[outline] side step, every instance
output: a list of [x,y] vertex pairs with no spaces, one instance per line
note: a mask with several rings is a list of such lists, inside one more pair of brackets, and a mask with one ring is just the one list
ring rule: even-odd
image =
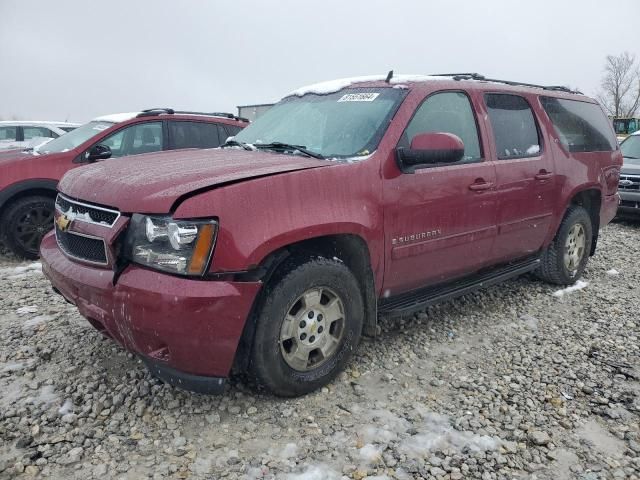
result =
[[378,307],[379,314],[403,314],[422,309],[433,304],[451,299],[491,285],[497,284],[509,279],[534,270],[540,265],[540,259],[538,255],[482,272],[454,281],[415,290],[379,300]]

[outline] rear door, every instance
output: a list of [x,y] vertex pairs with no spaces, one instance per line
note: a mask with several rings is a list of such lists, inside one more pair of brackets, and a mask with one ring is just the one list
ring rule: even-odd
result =
[[219,146],[227,136],[226,132],[217,124],[209,122],[185,121],[172,120],[168,122],[169,124],[169,141],[170,149],[198,148],[214,148]]
[[553,158],[550,150],[545,149],[542,132],[528,99],[520,95],[500,93],[485,93],[484,100],[488,115],[489,126],[492,132],[494,148],[493,155],[496,160],[497,190],[499,201],[497,224],[498,229],[496,239],[491,256],[494,262],[506,261],[531,254],[541,248],[551,226],[553,209],[555,205],[555,179]]
[[463,140],[465,151],[463,159],[459,163],[418,169],[413,173],[401,173],[384,181],[385,213],[385,266],[384,289],[386,295],[393,295],[425,285],[439,283],[477,270],[485,265],[495,236],[496,220],[495,172],[493,163],[486,159],[471,98],[465,91],[440,91],[426,97],[416,111],[404,132],[398,146],[408,148],[414,135],[430,132],[451,132]]

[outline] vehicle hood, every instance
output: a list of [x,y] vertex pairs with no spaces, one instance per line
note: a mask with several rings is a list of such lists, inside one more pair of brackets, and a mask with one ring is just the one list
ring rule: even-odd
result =
[[640,175],[640,159],[624,158],[624,162],[621,168],[621,174]]
[[299,170],[331,166],[333,162],[295,155],[227,148],[221,149],[168,151],[109,160],[72,170],[63,177],[58,186],[61,192],[73,198],[116,208],[123,212],[156,213],[169,213],[174,203],[184,195],[243,180]]
[[35,157],[31,153],[23,151],[23,148],[12,148],[8,149],[0,149],[0,163],[4,163],[4,162],[27,158],[31,158]]
[[0,150],[0,167],[22,161],[33,161],[35,162],[47,159],[46,160],[68,155],[69,152],[45,154],[34,154],[33,152],[22,149],[13,149],[9,150]]

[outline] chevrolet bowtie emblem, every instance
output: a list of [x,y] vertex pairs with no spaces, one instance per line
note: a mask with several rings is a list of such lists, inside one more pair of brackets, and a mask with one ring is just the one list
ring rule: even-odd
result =
[[57,218],[55,222],[60,231],[64,232],[67,231],[71,223],[71,219],[69,219],[66,215],[62,214]]

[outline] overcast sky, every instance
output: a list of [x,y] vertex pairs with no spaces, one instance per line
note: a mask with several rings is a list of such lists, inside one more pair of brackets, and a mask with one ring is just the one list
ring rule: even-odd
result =
[[273,102],[299,86],[333,78],[384,73],[391,69],[398,73],[479,72],[492,77],[535,83],[570,85],[592,95],[598,88],[605,56],[625,51],[640,53],[640,0],[552,0],[362,1],[332,0],[295,1],[115,0],[0,0],[0,116],[8,118],[85,121],[97,115],[163,106],[198,111],[235,111],[236,105]]

